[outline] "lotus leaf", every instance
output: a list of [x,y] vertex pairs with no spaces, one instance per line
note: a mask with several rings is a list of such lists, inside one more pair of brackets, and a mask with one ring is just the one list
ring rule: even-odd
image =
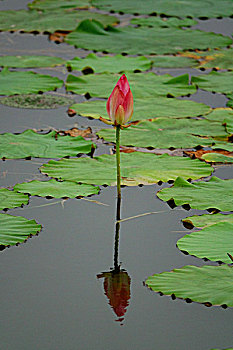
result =
[[179,249],[197,257],[202,258],[206,258],[213,261],[220,261],[229,264],[232,262],[230,258],[227,253],[233,254],[233,234],[232,236],[233,228],[233,223],[225,222],[218,223],[202,229],[202,230],[190,233],[178,240],[177,245]]
[[233,5],[231,0],[223,0],[220,2],[213,0],[181,0],[177,1],[167,0],[149,0],[145,2],[130,0],[126,0],[123,2],[120,0],[92,0],[91,3],[98,8],[108,11],[112,10],[117,12],[144,14],[164,14],[170,16],[184,17],[188,16],[195,17],[200,17],[200,12],[202,17],[213,17],[224,16],[228,17],[233,11]]
[[105,25],[114,24],[118,22],[117,18],[113,16],[102,14],[84,10],[76,11],[66,11],[63,9],[55,9],[57,10],[45,11],[45,12],[33,10],[29,11],[25,10],[21,10],[15,11],[14,10],[0,11],[0,31],[17,31],[32,32],[36,31],[41,32],[47,32],[52,33],[59,30],[62,31],[71,31],[75,29],[82,20],[89,19],[94,19],[99,21]]
[[[198,160],[192,160],[188,158],[178,157],[171,157],[166,154],[159,156],[152,154],[138,152],[127,154],[121,154],[122,185],[135,186],[141,184],[147,185],[161,181],[165,182],[169,180],[176,179],[177,176],[181,175],[188,179],[189,178],[195,179],[207,176],[211,174],[212,168],[208,165]],[[112,186],[116,185],[116,161],[115,156],[106,154],[101,156],[92,158],[64,159],[57,161],[52,160],[45,164],[40,168],[42,173],[46,174],[54,178],[98,185],[108,185]]]
[[15,185],[14,190],[18,192],[27,193],[34,196],[47,197],[47,196],[57,198],[70,197],[68,198],[83,197],[89,196],[94,194],[98,194],[99,188],[91,185],[83,184],[79,184],[74,182],[68,181],[61,182],[54,179],[52,179],[48,181],[39,181],[35,180]]
[[164,27],[187,27],[194,26],[198,22],[194,20],[189,18],[180,19],[176,17],[164,18],[152,16],[151,17],[145,18],[133,18],[130,23],[135,25],[144,26]]
[[216,214],[212,214],[196,215],[189,217],[186,218],[182,220],[185,223],[191,224],[196,227],[199,228],[201,228],[209,226],[222,222],[228,222],[233,224],[233,214],[227,214],[229,215],[218,213]]
[[162,56],[156,55],[158,56],[151,56],[150,58],[153,63],[153,66],[157,68],[157,67],[162,68],[180,68],[191,67],[195,67],[198,65],[198,61],[194,59],[186,57],[178,56]]
[[0,95],[7,95],[22,94],[35,93],[53,90],[59,88],[63,85],[63,81],[55,77],[47,75],[36,74],[36,73],[29,71],[10,71],[6,68],[0,72]]
[[233,163],[233,154],[231,155],[226,155],[222,154],[215,152],[217,153],[212,152],[214,153],[207,153],[202,155],[201,159],[205,160],[206,162],[217,163]]
[[231,93],[232,93],[232,89],[233,73],[232,71],[226,72],[218,72],[212,71],[212,72],[206,75],[201,76],[197,77],[192,77],[191,81],[194,85],[195,84],[201,89],[213,92],[224,93],[224,94]]
[[26,56],[0,56],[0,66],[5,67],[27,68],[31,68],[40,67],[38,68],[47,67],[52,67],[62,65],[63,65],[66,61],[59,57],[47,56],[28,56],[24,55]]
[[33,2],[28,4],[28,7],[31,9],[42,10],[55,10],[59,8],[65,9],[78,8],[88,8],[90,5],[90,1],[86,0],[34,0]]
[[151,276],[145,282],[147,286],[156,292],[161,292],[166,295],[174,295],[179,298],[191,300],[200,303],[207,303],[207,305],[226,305],[233,308],[233,301],[232,297],[233,293],[233,268],[227,265],[222,265],[220,266],[204,266],[200,267],[192,266],[185,266],[179,269],[175,269],[170,272],[165,272]]
[[178,176],[172,188],[166,188],[158,192],[157,195],[161,200],[166,201],[173,199],[177,206],[187,204],[189,204],[191,208],[196,209],[204,210],[205,209],[213,208],[217,209],[221,211],[233,211],[233,189],[233,179],[227,180],[223,180],[216,177],[212,177],[208,182],[198,181],[200,182],[190,183],[182,178]]
[[0,210],[12,208],[14,208],[27,204],[29,199],[28,195],[21,194],[7,189],[5,188],[0,188]]
[[81,136],[76,137],[66,136],[62,136],[53,131],[46,134],[39,134],[34,131],[29,129],[20,134],[16,134],[6,133],[0,135],[0,158],[16,159],[28,157],[51,158],[58,158],[68,156],[76,156],[81,153],[90,153],[93,146],[92,142],[84,140]]
[[219,121],[224,122],[224,120],[229,118],[233,118],[233,110],[230,108],[215,108],[217,109],[213,109],[209,114],[205,116],[205,120],[206,119],[213,121]]
[[113,53],[141,54],[143,55],[176,53],[180,51],[197,48],[202,49],[221,47],[224,47],[232,44],[232,39],[223,36],[219,34],[203,32],[198,30],[192,30],[190,29],[184,30],[177,28],[151,28],[143,27],[135,28],[130,26],[118,28],[115,28],[110,26],[105,30],[103,25],[99,22],[94,20],[84,20],[79,25],[76,30],[67,35],[65,39],[67,43],[75,46],[75,47],[99,51],[105,51]]
[[38,224],[37,224],[35,220],[29,220],[23,217],[17,216],[19,217],[6,214],[1,214],[0,212],[0,245],[3,246],[11,246],[16,245],[16,244],[25,242],[31,235],[35,235],[39,233],[41,230],[42,226]]
[[208,53],[203,62],[201,62],[201,67],[210,68],[224,69],[233,70],[233,48],[228,48],[230,49],[220,50]]
[[[126,129],[123,130],[121,134],[121,145],[128,146],[145,147],[162,148],[166,149],[169,148],[192,148],[199,145],[206,146],[211,146],[214,140],[206,138],[207,136],[223,137],[227,135],[223,126],[217,122],[210,122],[206,120],[184,119],[173,119],[172,124],[170,118],[159,118],[152,121],[143,121]],[[107,141],[115,142],[115,134],[113,129],[102,129],[96,134],[100,137]]]
[[[151,72],[146,74],[142,73],[135,74],[133,73],[128,73],[127,75],[134,98],[134,99],[141,98],[145,98],[163,96],[178,96],[190,94],[197,92],[195,86],[189,85],[188,76],[187,74],[174,78],[167,74],[163,75],[157,75]],[[114,87],[121,75],[106,73],[95,75],[91,74],[86,76],[78,77],[72,75],[68,75],[66,83],[66,87],[67,91],[71,91],[77,94],[88,94],[94,97],[99,97],[108,98]]]
[[[152,98],[137,98],[134,102],[134,112],[131,121],[141,120],[145,119],[161,117],[178,118],[196,117],[197,116],[206,114],[210,111],[210,107],[203,104],[187,100],[180,100],[172,98],[158,97],[154,97]],[[108,115],[106,111],[106,100],[96,100],[82,103],[74,104],[70,106],[70,110],[74,111],[78,114],[84,117],[91,117],[97,119],[102,118],[109,119]]]
[[96,56],[93,52],[85,58],[81,59],[83,58],[76,57],[69,61],[67,61],[67,66],[74,70],[82,71],[88,68],[92,70],[92,72],[99,73],[107,72],[114,73],[127,72],[125,71],[132,72],[135,70],[145,71],[151,68],[151,62],[148,58],[144,57],[128,57],[120,55],[112,56],[106,56],[102,57]]

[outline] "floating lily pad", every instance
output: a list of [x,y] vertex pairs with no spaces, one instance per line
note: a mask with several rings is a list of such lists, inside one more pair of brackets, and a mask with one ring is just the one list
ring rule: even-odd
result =
[[44,95],[46,94],[39,95],[31,94],[25,95],[17,95],[1,98],[0,99],[0,103],[7,106],[19,108],[41,109],[50,109],[57,108],[61,106],[66,106],[72,103],[74,100],[68,97],[53,95]]
[[218,108],[211,110],[211,113],[207,114],[204,118],[212,121],[217,121],[224,122],[224,120],[229,118],[233,118],[233,110],[230,108]]
[[17,216],[19,217],[6,214],[0,214],[0,246],[12,246],[21,243],[25,242],[30,236],[38,234],[41,230],[42,226],[37,224],[35,220],[29,220],[23,217]]
[[210,146],[214,149],[219,150],[217,149],[221,149],[231,152],[233,152],[233,143],[229,142],[218,141],[212,146]]
[[153,14],[151,13],[164,14],[170,16],[184,17],[188,16],[195,17],[213,17],[224,16],[228,17],[233,11],[233,5],[231,0],[222,0],[221,2],[217,2],[214,0],[180,0],[175,2],[171,0],[147,0],[146,2],[130,0],[126,0],[123,2],[120,0],[92,0],[92,4],[98,8],[108,11],[112,10],[117,12],[145,14]]
[[233,214],[229,214],[227,215],[219,213],[215,214],[212,214],[196,215],[189,217],[186,218],[182,220],[185,224],[186,223],[190,224],[198,228],[201,228],[209,226],[222,222],[228,222],[232,224],[233,224]]
[[227,106],[233,108],[233,92],[229,94],[227,94],[227,98],[230,100],[227,102]]
[[[121,154],[121,169],[122,185],[135,186],[139,184],[143,184],[147,185],[161,181],[165,182],[172,179],[176,179],[177,176],[183,174],[182,176],[186,178],[191,178],[195,179],[207,176],[211,174],[212,168],[208,165],[198,160],[190,160],[189,158],[177,157],[171,157],[166,154],[159,156],[152,154],[137,152],[129,154]],[[57,161],[50,161],[41,167],[41,172],[55,178],[91,184],[102,185],[106,184],[112,186],[116,185],[116,158],[112,155],[104,155],[94,158],[64,159]]]
[[213,208],[217,209],[221,211],[233,211],[233,180],[223,180],[216,177],[212,177],[208,182],[199,181],[201,182],[190,183],[179,176],[171,188],[166,188],[158,192],[157,195],[161,200],[166,201],[173,199],[176,205],[178,206],[186,204],[189,204],[191,208],[196,209],[204,210],[205,209]]
[[52,33],[58,30],[68,32],[74,30],[78,25],[82,21],[86,19],[94,19],[100,21],[105,26],[119,22],[116,17],[93,12],[84,10],[76,11],[66,11],[63,9],[57,9],[43,12],[42,11],[30,10],[32,11],[23,10],[13,11],[15,10],[0,11],[0,31],[17,31],[32,32],[36,31],[41,32],[47,32]]
[[5,67],[27,68],[33,68],[40,67],[38,68],[47,67],[52,67],[62,65],[66,62],[62,58],[50,56],[28,56],[24,55],[26,56],[0,56],[0,66]]
[[[196,87],[189,85],[189,78],[187,74],[174,78],[167,74],[163,75],[157,75],[151,72],[146,74],[142,73],[135,74],[133,73],[128,73],[127,76],[134,98],[145,98],[170,95],[171,96],[178,96],[196,93]],[[68,75],[66,83],[66,87],[67,91],[71,91],[77,94],[88,94],[94,97],[99,97],[108,98],[111,93],[113,88],[120,77],[120,75],[103,73],[104,74],[95,75],[91,74],[86,76],[78,77],[72,75]]]
[[191,300],[199,303],[203,303],[209,305],[226,305],[233,308],[233,297],[232,299],[233,291],[233,268],[227,265],[222,265],[220,266],[204,266],[200,267],[192,266],[186,266],[182,268],[174,270],[170,272],[165,272],[151,276],[145,282],[147,286],[156,292],[161,292],[166,295],[174,295],[179,298]]
[[53,179],[47,181],[39,181],[35,180],[15,185],[14,190],[18,192],[27,193],[34,196],[47,197],[47,196],[57,198],[70,197],[68,198],[83,197],[89,196],[94,194],[98,194],[99,188],[92,185],[83,184],[79,184],[74,182],[68,181],[60,182]]
[[188,18],[181,19],[176,17],[164,18],[152,16],[151,17],[145,18],[133,18],[130,22],[131,24],[143,26],[165,27],[188,27],[193,26],[198,23],[195,20]]
[[198,66],[198,61],[194,59],[186,57],[178,56],[162,56],[156,55],[158,56],[150,57],[150,58],[153,63],[154,68],[155,67],[164,68],[177,68],[194,67]]
[[233,254],[233,234],[232,236],[233,228],[233,224],[228,222],[221,222],[216,224],[215,224],[198,231],[189,233],[177,241],[177,245],[180,250],[200,258],[206,258],[212,261],[220,261],[229,264],[233,262],[227,254],[228,253]]
[[201,62],[201,67],[209,68],[224,69],[233,70],[233,48],[229,48],[229,49],[215,51],[208,53],[203,62]]
[[92,142],[84,140],[81,136],[75,137],[67,136],[62,136],[53,131],[46,134],[40,134],[33,131],[29,129],[20,134],[16,134],[6,133],[0,135],[0,158],[16,159],[29,157],[50,158],[58,158],[68,156],[76,156],[81,153],[90,153],[93,146]]
[[67,66],[73,70],[84,71],[88,68],[93,72],[98,73],[108,72],[113,73],[127,72],[132,72],[135,70],[145,71],[151,68],[151,62],[148,58],[144,57],[128,57],[120,55],[99,57],[92,53],[85,58],[76,57],[69,61],[67,61]]
[[196,84],[200,89],[202,89],[213,92],[223,93],[227,94],[228,93],[232,93],[232,90],[233,72],[229,71],[230,72],[215,72],[213,71],[207,75],[203,75],[198,77],[192,77],[191,79],[192,83]]
[[76,47],[81,48],[99,51],[105,51],[113,53],[141,54],[143,55],[176,53],[180,51],[197,48],[202,49],[221,47],[224,47],[232,44],[232,40],[228,37],[224,37],[219,34],[203,32],[198,30],[184,30],[177,28],[149,28],[145,27],[135,28],[130,26],[118,28],[114,28],[110,26],[105,30],[103,25],[97,21],[84,20],[84,21],[80,23],[76,30],[66,36],[65,41],[70,44]]
[[11,72],[6,68],[0,72],[0,95],[7,95],[22,94],[35,93],[54,90],[63,86],[63,81],[55,77],[47,75],[43,75],[28,71],[15,71]]
[[213,152],[209,153],[203,154],[202,159],[206,161],[206,162],[215,163],[233,163],[233,154],[231,155],[226,155],[215,152]]
[[59,8],[65,9],[80,8],[88,8],[90,5],[90,1],[86,0],[34,0],[33,2],[28,4],[28,7],[31,9],[42,10],[55,10]]
[[[208,113],[211,109],[207,106],[203,104],[187,100],[180,100],[172,98],[158,97],[154,97],[152,98],[147,98],[143,99],[137,98],[134,102],[134,112],[131,121],[147,119],[160,117],[179,118],[196,117]],[[97,119],[101,118],[110,119],[106,111],[106,100],[96,100],[82,103],[74,104],[70,106],[70,110],[84,117],[91,117]]]
[[7,189],[5,188],[1,188],[0,191],[0,210],[12,208],[14,208],[27,204],[29,199],[28,195],[21,194]]
[[[126,129],[122,130],[120,143],[124,146],[149,147],[158,148],[192,148],[200,145],[203,146],[211,146],[214,140],[206,138],[207,136],[223,137],[227,136],[225,129],[219,122],[210,122],[206,120],[184,119],[175,119],[171,122],[170,118],[159,118],[152,121],[143,121]],[[115,142],[115,129],[102,129],[96,134],[100,137],[109,142]]]

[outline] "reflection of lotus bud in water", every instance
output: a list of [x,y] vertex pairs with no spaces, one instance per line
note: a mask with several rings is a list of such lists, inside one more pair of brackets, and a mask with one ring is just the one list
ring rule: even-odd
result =
[[113,309],[118,318],[116,321],[123,322],[123,317],[126,312],[127,306],[129,305],[130,293],[130,283],[131,281],[129,276],[126,271],[120,270],[119,272],[113,271],[103,273],[97,276],[98,279],[104,277],[104,288],[105,294],[109,300],[109,303]]

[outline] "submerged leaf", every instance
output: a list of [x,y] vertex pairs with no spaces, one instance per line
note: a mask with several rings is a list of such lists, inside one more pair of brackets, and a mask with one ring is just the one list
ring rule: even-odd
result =
[[71,98],[62,96],[45,94],[39,95],[33,94],[23,95],[25,94],[21,95],[17,95],[1,98],[0,99],[0,103],[7,106],[19,108],[40,109],[50,109],[57,108],[61,106],[66,106],[75,101]]
[[41,230],[42,226],[38,224],[37,224],[35,220],[29,220],[23,217],[17,216],[19,217],[6,214],[1,214],[0,212],[0,245],[3,246],[11,246],[16,245],[16,244],[25,242],[31,235],[35,235],[39,233]]
[[233,308],[233,268],[227,265],[222,265],[220,266],[204,266],[200,267],[192,266],[186,266],[182,268],[171,271],[153,275],[146,280],[146,285],[154,291],[161,292],[166,295],[174,295],[179,298],[191,300],[199,303],[203,303],[209,305],[226,305]]

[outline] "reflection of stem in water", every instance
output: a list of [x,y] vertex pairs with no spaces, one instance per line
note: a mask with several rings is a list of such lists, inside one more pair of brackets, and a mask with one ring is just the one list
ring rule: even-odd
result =
[[116,220],[115,231],[115,236],[114,253],[114,270],[117,272],[121,271],[120,270],[120,266],[118,261],[119,249],[119,242],[120,224],[120,217],[121,201],[121,197],[118,196],[117,199]]

